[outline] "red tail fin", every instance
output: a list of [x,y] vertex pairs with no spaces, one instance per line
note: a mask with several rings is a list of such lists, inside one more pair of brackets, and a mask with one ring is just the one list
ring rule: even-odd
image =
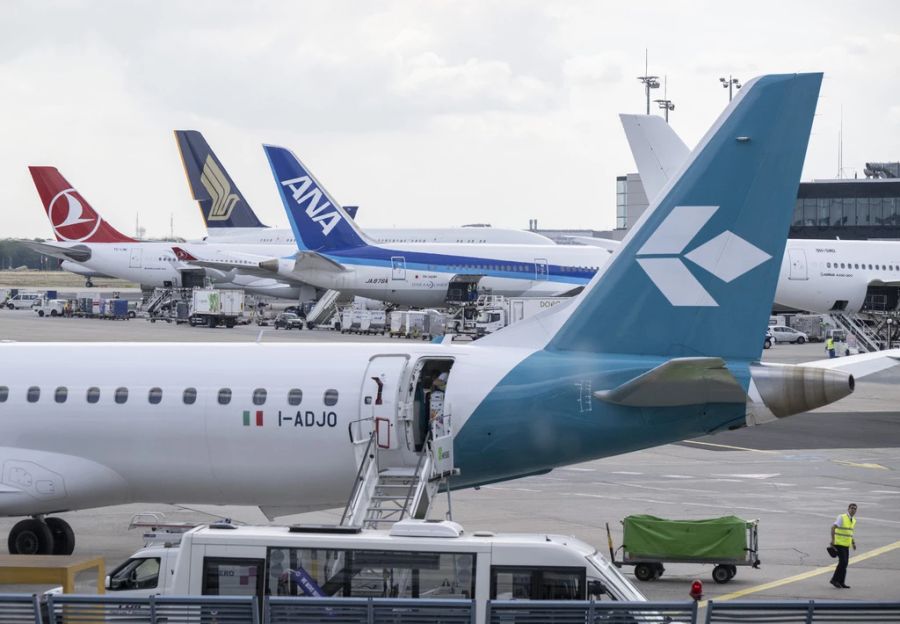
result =
[[177,259],[183,262],[192,262],[197,260],[197,258],[182,248],[181,247],[173,246],[172,249],[175,254]]
[[89,242],[136,242],[135,240],[122,234],[102,219],[82,196],[66,180],[55,167],[28,167],[58,241]]

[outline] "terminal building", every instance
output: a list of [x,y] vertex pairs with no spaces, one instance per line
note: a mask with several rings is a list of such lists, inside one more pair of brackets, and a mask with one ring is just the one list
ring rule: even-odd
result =
[[[859,240],[900,239],[900,162],[888,163],[866,163],[864,178],[817,180],[800,183],[796,205],[789,234],[789,238]],[[572,242],[573,237],[613,238],[620,241],[649,205],[639,174],[631,173],[616,178],[616,226],[614,230],[601,231],[586,229],[547,230],[538,228],[536,219],[529,222],[529,229],[545,235],[560,243]]]

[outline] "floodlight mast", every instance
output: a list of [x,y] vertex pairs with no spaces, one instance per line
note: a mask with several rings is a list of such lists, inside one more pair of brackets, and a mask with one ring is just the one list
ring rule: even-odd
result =
[[729,103],[733,97],[733,89],[740,89],[742,86],[740,79],[732,77],[730,74],[727,79],[723,77],[720,77],[719,80],[723,88],[728,88],[729,96]]
[[664,95],[663,99],[658,99],[654,100],[658,105],[658,107],[664,111],[664,116],[666,123],[669,123],[669,112],[675,109],[674,103],[669,99],[667,97],[667,75],[664,79]]
[[659,88],[660,85],[658,76],[649,75],[648,68],[648,53],[646,48],[645,51],[645,74],[636,78],[644,85],[646,101],[646,114],[650,116],[650,90]]

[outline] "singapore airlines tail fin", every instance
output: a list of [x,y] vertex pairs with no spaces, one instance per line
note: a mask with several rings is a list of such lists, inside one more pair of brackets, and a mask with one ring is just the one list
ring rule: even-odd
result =
[[822,78],[822,74],[767,75],[749,82],[708,132],[677,177],[669,183],[663,195],[644,214],[602,270],[594,278],[560,329],[547,345],[547,350],[613,353],[675,357],[714,356],[751,360],[759,357],[771,308]]
[[326,253],[342,251],[369,246],[371,242],[345,211],[291,151],[281,147],[265,145],[264,148],[299,248],[305,250]]
[[690,157],[690,149],[663,118],[656,116],[621,114],[620,118],[649,202],[653,203],[670,179],[674,178]]
[[176,130],[175,134],[187,178],[194,198],[199,204],[204,221],[211,234],[217,231],[227,234],[228,228],[267,228],[257,216],[201,133],[193,130]]
[[107,243],[118,242],[136,242],[131,238],[124,235],[102,219],[84,198],[60,173],[55,167],[30,166],[29,170],[55,234],[57,241],[74,242]]

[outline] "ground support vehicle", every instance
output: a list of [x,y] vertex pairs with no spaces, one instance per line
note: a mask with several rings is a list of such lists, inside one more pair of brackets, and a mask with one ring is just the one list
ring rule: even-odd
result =
[[738,565],[759,568],[758,547],[758,520],[749,521],[733,516],[702,520],[667,520],[648,515],[631,515],[622,520],[624,528],[621,561],[615,561],[615,552],[608,524],[607,529],[611,559],[618,566],[633,565],[635,577],[642,581],[654,580],[662,576],[665,570],[664,563],[713,563],[712,579],[717,583],[726,583],[736,575]]
[[354,305],[341,311],[340,317],[341,321],[340,329],[341,333],[372,334],[379,334],[384,335],[387,330],[387,313],[383,310],[368,310]]
[[30,309],[40,302],[41,299],[41,295],[37,293],[22,293],[20,292],[7,299],[5,303],[6,307],[11,310],[26,309]]
[[389,333],[391,337],[414,338],[420,338],[427,341],[437,336],[441,336],[445,333],[446,315],[436,310],[428,309],[423,310],[391,311],[390,316],[390,329]]
[[39,303],[33,308],[40,318],[46,316],[55,317],[64,315],[67,301],[59,299],[50,299],[44,298],[39,300]]
[[178,546],[152,543],[112,571],[107,588],[108,596],[147,596],[157,593],[183,596],[216,595],[255,595],[262,602],[263,596],[305,596],[309,597],[438,599],[476,605],[478,623],[486,622],[487,600],[631,601],[646,602],[644,596],[608,561],[591,546],[570,536],[481,532],[469,534],[458,523],[404,519],[388,530],[314,526],[236,526],[222,522],[185,531]]
[[796,314],[791,317],[790,322],[790,327],[805,334],[806,338],[809,342],[823,342],[828,336],[828,331],[832,328],[833,324],[825,315],[803,314]]
[[244,309],[244,292],[240,290],[196,289],[192,293],[189,321],[191,325],[203,325],[213,328],[219,325],[231,328],[236,324]]
[[293,329],[302,330],[305,323],[303,319],[296,314],[291,312],[283,312],[278,314],[273,323],[274,330],[283,329],[289,330]]

